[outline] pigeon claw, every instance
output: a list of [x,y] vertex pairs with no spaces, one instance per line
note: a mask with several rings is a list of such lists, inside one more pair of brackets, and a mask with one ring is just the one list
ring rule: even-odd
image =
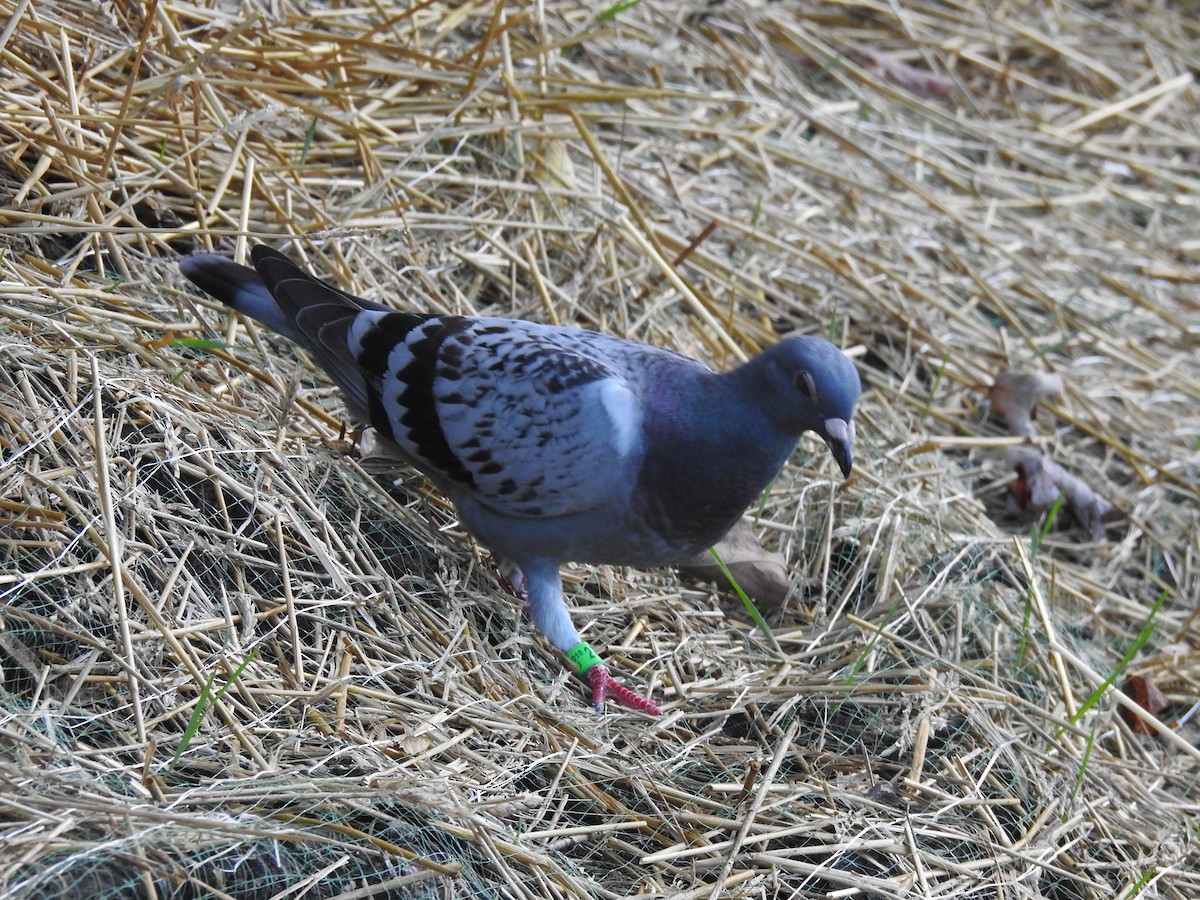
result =
[[642,696],[614,679],[604,666],[597,664],[587,671],[584,678],[592,688],[593,694],[592,700],[593,706],[598,713],[602,713],[606,699],[610,697],[619,704],[631,709],[655,716],[662,715],[663,709],[652,700]]

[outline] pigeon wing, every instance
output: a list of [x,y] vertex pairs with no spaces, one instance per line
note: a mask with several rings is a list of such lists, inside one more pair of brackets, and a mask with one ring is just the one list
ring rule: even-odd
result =
[[576,513],[611,502],[640,450],[640,409],[635,392],[618,367],[564,330],[514,320],[436,316],[414,323],[409,315],[363,312],[349,332],[349,343],[378,398],[371,408],[371,422],[422,466],[450,481],[448,492],[462,491],[493,511],[513,517],[550,517]]

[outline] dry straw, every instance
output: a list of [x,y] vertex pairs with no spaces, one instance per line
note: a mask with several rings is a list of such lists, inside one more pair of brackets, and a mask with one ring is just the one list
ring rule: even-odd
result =
[[[332,4],[0,1],[0,558],[0,820],[2,896],[285,897],[1197,897],[1200,761],[1195,720],[1178,723],[1200,696],[1197,222],[1200,31],[1185,4],[687,3]],[[345,288],[407,308],[510,315],[595,327],[729,365],[791,329],[831,334],[862,364],[859,470],[847,485],[808,441],[756,510],[759,535],[794,565],[790,600],[772,616],[779,652],[752,632],[740,607],[670,573],[569,569],[568,597],[588,639],[669,711],[653,723],[616,710],[601,718],[495,582],[488,557],[459,530],[452,509],[412,471],[379,480],[359,463],[329,385],[290,346],[189,291],[176,271],[177,254],[207,247],[240,254],[258,240],[280,246]],[[1065,393],[1038,416],[1039,446],[1118,507],[1102,543],[1060,526],[1041,536],[1005,517],[1004,434],[989,420],[985,387],[1002,367],[1058,372]],[[1119,717],[1119,685],[1136,673],[1164,690],[1162,721]]]

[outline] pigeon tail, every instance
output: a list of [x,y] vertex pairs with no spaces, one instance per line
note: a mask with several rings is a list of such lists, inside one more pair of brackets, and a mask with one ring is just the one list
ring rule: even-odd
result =
[[259,322],[277,333],[294,340],[298,337],[293,324],[285,315],[268,288],[254,270],[213,254],[199,254],[182,259],[179,264],[182,274],[207,293],[239,312]]

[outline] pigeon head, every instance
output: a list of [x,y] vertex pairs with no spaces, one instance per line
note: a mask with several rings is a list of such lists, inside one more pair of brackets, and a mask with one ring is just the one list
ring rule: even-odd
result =
[[767,415],[782,432],[798,436],[804,431],[813,431],[825,441],[844,476],[849,476],[852,467],[855,430],[852,415],[862,387],[855,366],[845,354],[830,342],[816,336],[794,336],[785,339],[762,353],[744,368],[758,370],[755,374],[767,383],[753,386],[754,391],[766,389],[769,398]]

